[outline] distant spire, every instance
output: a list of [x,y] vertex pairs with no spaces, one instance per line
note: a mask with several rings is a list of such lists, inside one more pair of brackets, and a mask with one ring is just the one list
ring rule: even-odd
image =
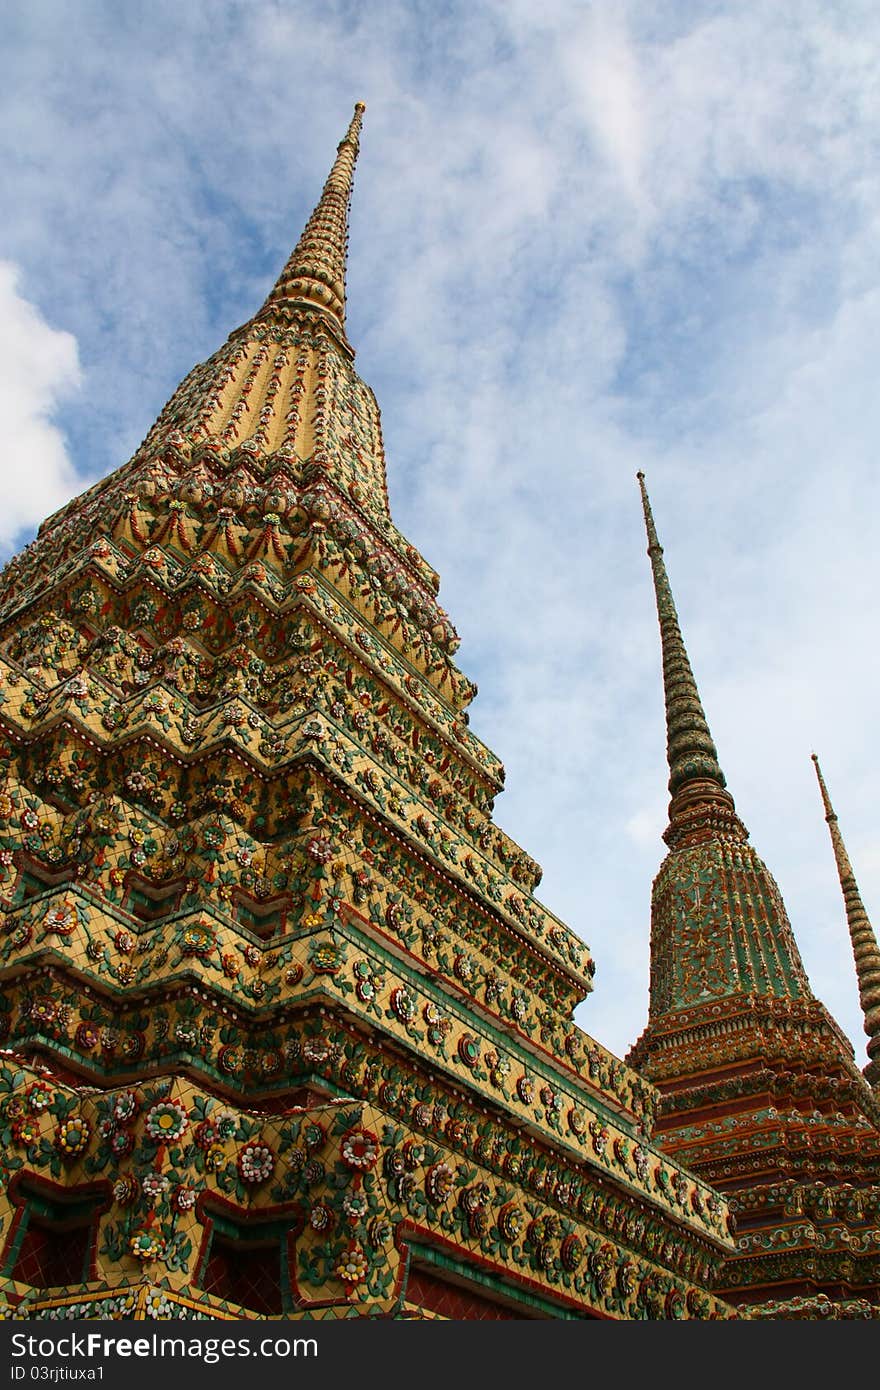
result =
[[276,317],[286,309],[308,304],[326,314],[345,342],[345,278],[348,232],[348,216],[361,127],[365,104],[358,101],[347,131],[337,148],[337,155],[318,202],[295,248],[257,318]]
[[864,1030],[868,1037],[867,1051],[871,1060],[866,1073],[875,1085],[880,1079],[880,949],[870,921],[862,901],[816,753],[812,757],[818,779],[843,895],[855,962],[861,1006],[865,1017]]
[[687,784],[698,784],[701,795],[733,807],[732,797],[725,790],[725,778],[720,766],[684,643],[645,484],[644,474],[640,471],[637,475],[641,491],[661,636],[667,728],[667,751],[670,774],[668,786],[673,799]]

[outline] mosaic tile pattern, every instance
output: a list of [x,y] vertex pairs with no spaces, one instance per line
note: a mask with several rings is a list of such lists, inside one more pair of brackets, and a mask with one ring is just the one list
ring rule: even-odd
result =
[[7,565],[0,583],[0,1041],[2,1299],[9,1317],[343,1316],[705,1318],[735,1315],[709,1291],[731,1239],[726,1201],[655,1145],[656,1088],[572,1024],[573,1008],[590,992],[595,967],[587,946],[534,896],[541,869],[492,819],[504,768],[467,725],[475,687],[453,662],[459,639],[438,600],[438,575],[390,521],[379,407],[354,370],[344,322],[347,212],[362,115],[358,107],[305,233],[262,309],[182,383],[131,461],[43,523],[37,539]]
[[[861,1074],[849,1043],[810,988],[777,885],[751,845],[727,789],[686,652],[645,487],[640,476],[662,642],[671,795],[666,858],[653,885],[651,937],[651,998],[649,1023],[627,1060],[664,1093],[656,1133],[663,1150],[727,1196],[738,1222],[737,1253],[728,1261],[716,1287],[754,1317],[880,1317],[880,1103],[871,1064]],[[830,821],[862,989],[869,1039],[875,1037],[874,976],[880,980],[880,959],[834,822]]]

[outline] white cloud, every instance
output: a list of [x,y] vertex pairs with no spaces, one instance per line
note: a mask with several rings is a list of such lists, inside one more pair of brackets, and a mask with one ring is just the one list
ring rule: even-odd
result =
[[650,807],[641,808],[626,822],[625,831],[639,847],[653,852],[661,841],[662,834],[667,822],[664,805],[660,803]]
[[2,421],[4,457],[2,467],[3,506],[0,510],[0,545],[9,546],[23,529],[34,527],[48,514],[64,503],[77,487],[78,480],[61,431],[53,421],[62,405],[80,388],[81,378],[76,341],[70,333],[51,327],[33,304],[20,295],[18,269],[9,262],[0,261],[0,417]]
[[645,86],[639,67],[639,57],[627,28],[625,8],[596,7],[585,11],[579,23],[561,37],[560,52],[561,66],[575,101],[591,127],[602,155],[619,180],[638,215],[646,215],[645,162],[649,143],[646,129]]

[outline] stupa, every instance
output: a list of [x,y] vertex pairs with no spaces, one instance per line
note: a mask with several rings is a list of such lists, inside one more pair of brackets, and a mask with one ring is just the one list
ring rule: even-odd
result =
[[726,1262],[716,1289],[755,1318],[872,1318],[880,1316],[880,1109],[876,1084],[880,1026],[880,953],[855,883],[823,781],[822,790],[845,899],[869,1040],[870,1061],[863,1074],[856,1065],[853,1047],[811,989],[778,887],[752,845],[726,785],[686,650],[643,477],[639,474],[661,635],[670,776],[668,853],[653,884],[649,1024],[626,1060],[659,1088],[663,1096],[655,1134],[665,1151],[726,1195],[736,1216],[737,1250]]
[[8,563],[0,581],[0,869],[2,876],[0,1067],[2,1309],[13,1318],[727,1318],[735,1313],[710,1287],[734,1246],[727,1200],[652,1139],[659,1093],[648,1080],[573,1025],[573,1010],[591,989],[594,966],[584,942],[535,898],[540,868],[492,819],[504,769],[467,725],[474,686],[454,663],[457,635],[437,599],[438,575],[391,521],[378,403],[355,371],[345,323],[347,221],[363,108],[357,106],[313,215],[264,305],[183,381],[130,461],[44,522],[36,539]]

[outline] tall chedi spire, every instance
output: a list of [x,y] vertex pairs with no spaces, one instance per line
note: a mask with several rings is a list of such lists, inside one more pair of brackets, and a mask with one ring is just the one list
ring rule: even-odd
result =
[[[644,473],[638,472],[637,477],[641,492],[655,591],[661,638],[667,729],[667,751],[670,774],[669,789],[678,806],[694,796],[733,808],[733,800],[725,790],[725,779],[720,767],[683,639],[646,488]],[[689,788],[688,798],[679,795]]]
[[639,476],[661,637],[670,789],[669,824],[664,837],[672,850],[655,884],[653,918],[651,1007],[652,1017],[713,997],[718,998],[743,992],[797,998],[810,990],[779,892],[765,866],[748,843],[748,833],[737,814],[720,766],[682,635],[644,480]]
[[867,1047],[869,1063],[865,1070],[866,1078],[876,1087],[880,1082],[880,948],[864,905],[844,843],[818,759],[814,752],[812,759],[818,780],[845,906],[857,976],[860,1000],[864,1016],[864,1029],[868,1039]]
[[275,322],[283,321],[296,306],[309,305],[327,315],[331,327],[348,347],[345,337],[345,280],[348,238],[348,221],[355,163],[358,155],[360,133],[365,105],[359,101],[345,136],[338,146],[337,156],[326,182],[320,199],[286,265],[256,318],[267,318]]
[[[671,795],[665,839],[669,849],[652,888],[650,1010],[647,1028],[627,1058],[664,1093],[658,1127],[665,1150],[724,1191],[747,1229],[736,1256],[729,1260],[718,1285],[733,1302],[748,1304],[753,1316],[833,1316],[876,1315],[880,1258],[866,1235],[871,1203],[852,1202],[849,1183],[874,1185],[880,1177],[880,1109],[854,1063],[851,1046],[825,1008],[812,994],[777,885],[751,845],[725,783],[682,636],[644,482],[639,474],[661,636]],[[846,1181],[834,1188],[841,1153]]]
[[729,1316],[708,1288],[730,1242],[725,1201],[652,1144],[655,1088],[573,1024],[574,1009],[593,988],[587,945],[535,897],[541,869],[492,819],[504,769],[467,723],[474,686],[455,665],[456,633],[437,599],[438,576],[390,520],[378,403],[355,371],[343,324],[346,218],[361,115],[357,108],[315,213],[264,306],[181,384],[130,461],[46,522],[34,543],[8,565],[0,584],[0,1302],[18,1316],[236,1315],[632,1318]]

